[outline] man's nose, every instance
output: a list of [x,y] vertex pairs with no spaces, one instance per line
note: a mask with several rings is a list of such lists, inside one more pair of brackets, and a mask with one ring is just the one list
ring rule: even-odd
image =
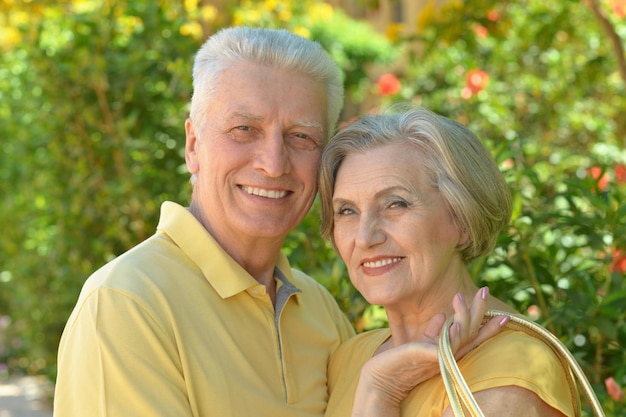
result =
[[258,142],[258,148],[256,152],[254,163],[254,168],[261,171],[267,176],[276,178],[281,176],[290,172],[291,166],[290,154],[282,132],[273,132],[265,135]]

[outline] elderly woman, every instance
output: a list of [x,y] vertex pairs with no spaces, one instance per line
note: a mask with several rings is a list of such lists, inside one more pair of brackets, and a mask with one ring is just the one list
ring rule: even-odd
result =
[[[509,190],[495,162],[477,137],[461,124],[423,109],[413,109],[400,114],[367,115],[352,123],[333,138],[323,154],[321,168],[322,234],[330,240],[346,265],[353,285],[370,303],[383,306],[388,316],[389,328],[366,332],[343,344],[332,359],[329,375],[330,401],[325,415],[330,417],[391,415],[389,410],[399,410],[401,416],[453,417],[440,375],[421,381],[401,403],[393,387],[384,387],[379,397],[359,394],[367,383],[361,371],[390,349],[424,337],[429,319],[438,312],[453,314],[453,301],[468,303],[478,289],[468,271],[468,263],[492,250],[499,233],[511,217],[511,199]],[[572,416],[579,407],[578,399],[571,396],[565,373],[550,347],[522,332],[506,329],[470,352],[459,361],[460,368],[485,415],[496,417],[543,417]],[[488,308],[512,311],[510,307],[494,298],[489,298]]]

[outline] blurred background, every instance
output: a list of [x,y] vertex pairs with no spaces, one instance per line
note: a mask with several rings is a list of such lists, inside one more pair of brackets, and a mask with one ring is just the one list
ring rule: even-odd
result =
[[[60,336],[84,280],[97,268],[154,233],[161,201],[168,199],[188,204],[190,191],[183,155],[184,127],[191,91],[191,66],[196,50],[209,35],[225,26],[240,25],[285,28],[321,43],[342,69],[347,93],[341,124],[363,113],[378,111],[395,102],[407,102],[426,107],[468,125],[492,151],[508,181],[514,197],[514,215],[492,255],[470,265],[477,283],[557,334],[582,364],[609,416],[626,416],[624,389],[626,385],[626,0],[520,0],[516,1],[460,0],[198,0],[34,1],[0,0],[0,371],[0,376],[44,375],[52,382],[56,375],[56,352]],[[320,236],[318,203],[284,247],[292,262],[328,287],[359,331],[386,325],[386,318],[378,306],[368,306],[350,284],[344,267]]]

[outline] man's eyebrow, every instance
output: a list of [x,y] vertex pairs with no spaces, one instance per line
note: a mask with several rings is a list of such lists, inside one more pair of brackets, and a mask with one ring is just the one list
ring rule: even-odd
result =
[[239,117],[254,120],[263,120],[262,116],[253,114],[252,113],[242,112],[235,112],[233,113],[226,118],[229,119],[233,119]]
[[302,121],[295,121],[292,123],[296,126],[303,127],[311,127],[316,129],[320,131],[320,134],[324,132],[322,125],[316,122]]
[[[320,135],[324,135],[324,128],[320,123],[303,120],[296,120],[291,122],[292,126],[301,127],[310,127],[315,129],[319,131]],[[241,111],[237,111],[229,115],[226,119],[230,120],[238,118],[242,118],[257,121],[261,121],[265,118],[259,115]]]

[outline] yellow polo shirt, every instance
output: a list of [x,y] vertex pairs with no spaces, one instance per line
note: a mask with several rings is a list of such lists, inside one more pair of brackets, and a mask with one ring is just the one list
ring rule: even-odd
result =
[[187,209],[175,203],[164,202],[156,234],[95,272],[86,282],[61,338],[58,357],[58,374],[54,403],[54,416],[59,417],[155,417],[322,416],[327,402],[327,369],[331,355],[342,342],[353,335],[352,328],[332,297],[321,285],[301,272],[292,269],[282,253],[276,264],[277,290],[276,314],[265,288],[229,257]]
[[[559,360],[550,347],[539,340],[521,331],[503,330],[501,333],[483,343],[460,360],[458,364],[472,392],[503,386],[516,386],[530,390],[539,396],[544,402],[568,416],[573,416],[580,403],[578,398],[572,398],[565,372]],[[379,329],[360,334],[343,345],[332,358],[329,374],[330,398],[326,417],[350,417],[353,400],[361,368],[367,360],[371,358],[376,350],[390,335],[389,329]],[[401,417],[440,417],[445,410],[450,405],[441,376],[437,375],[418,385],[401,404]]]

